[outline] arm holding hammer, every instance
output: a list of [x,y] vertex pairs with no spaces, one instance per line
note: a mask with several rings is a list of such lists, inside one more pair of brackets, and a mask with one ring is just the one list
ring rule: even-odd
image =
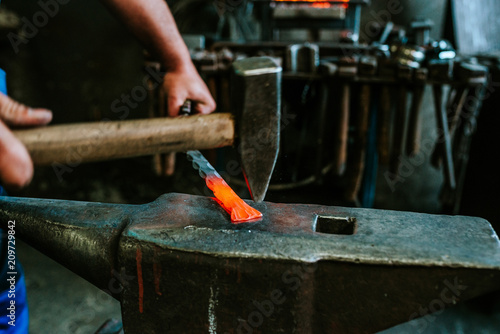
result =
[[[185,100],[189,99],[195,102],[194,113],[209,114],[215,109],[215,103],[207,87],[197,72],[190,58],[189,52],[178,31],[172,15],[164,0],[100,0],[107,6],[120,18],[121,18],[150,52],[156,55],[167,71],[163,84],[168,98],[169,116],[176,116]],[[14,101],[4,94],[0,92],[0,183],[8,189],[17,189],[27,186],[33,177],[33,163],[29,154],[23,144],[13,135],[8,126],[37,126],[44,125],[50,122],[53,114],[47,109],[33,109]]]
[[193,108],[194,113],[208,114],[215,109],[215,103],[207,87],[196,70],[190,58],[189,52],[176,26],[173,16],[164,0],[100,0],[107,6],[125,23],[148,50],[157,57],[162,65],[166,68],[167,72],[164,78],[163,86],[167,94],[169,116],[177,116],[182,105],[188,99],[195,102]]

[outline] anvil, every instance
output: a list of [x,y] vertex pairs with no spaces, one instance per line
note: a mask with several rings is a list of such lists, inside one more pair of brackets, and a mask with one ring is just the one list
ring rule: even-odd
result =
[[500,288],[500,244],[497,236],[487,221],[479,218],[301,204],[249,203],[263,213],[263,219],[254,223],[233,225],[224,210],[211,198],[171,193],[162,196],[152,203],[141,205],[124,205],[40,199],[0,197],[0,220],[4,226],[10,220],[16,220],[16,235],[120,301],[125,333],[372,333]]

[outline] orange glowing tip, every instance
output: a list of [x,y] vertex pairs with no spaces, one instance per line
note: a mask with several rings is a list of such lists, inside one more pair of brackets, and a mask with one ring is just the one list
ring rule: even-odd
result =
[[262,213],[250,206],[241,199],[231,188],[210,164],[199,151],[188,151],[187,154],[189,160],[193,162],[193,167],[199,171],[200,176],[204,178],[208,188],[212,190],[215,196],[217,201],[230,215],[232,223],[239,223],[255,221],[262,218]]
[[273,1],[280,2],[291,2],[310,3],[311,7],[318,8],[330,8],[332,5],[337,3],[340,7],[341,6],[345,8],[348,8],[348,4],[350,0],[299,0],[275,0]]
[[220,178],[214,175],[208,175],[205,179],[208,188],[212,190],[218,203],[230,214],[232,223],[238,223],[254,221],[258,219],[262,218],[262,213],[250,206],[239,197],[222,178]]

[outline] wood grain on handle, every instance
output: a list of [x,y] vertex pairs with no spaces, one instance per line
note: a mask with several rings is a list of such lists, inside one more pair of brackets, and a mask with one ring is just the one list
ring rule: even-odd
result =
[[196,149],[204,149],[228,146],[233,144],[235,132],[233,116],[228,113],[215,114],[173,118],[159,118],[136,120],[84,123],[48,126],[46,127],[14,131],[15,136],[24,143],[31,155],[35,165],[49,165],[55,162],[64,163],[74,163],[106,160]]

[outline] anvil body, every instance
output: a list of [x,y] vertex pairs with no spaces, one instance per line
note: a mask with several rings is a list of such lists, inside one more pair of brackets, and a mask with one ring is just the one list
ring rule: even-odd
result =
[[259,222],[237,225],[231,224],[228,214],[211,198],[180,194],[167,194],[146,205],[125,205],[18,198],[0,198],[0,216],[2,223],[15,219],[18,236],[49,256],[120,300],[125,333],[372,333],[452,305],[459,301],[475,297],[500,288],[500,242],[487,220],[472,217],[431,215],[417,213],[310,205],[263,203],[250,204],[263,213],[264,218]]

